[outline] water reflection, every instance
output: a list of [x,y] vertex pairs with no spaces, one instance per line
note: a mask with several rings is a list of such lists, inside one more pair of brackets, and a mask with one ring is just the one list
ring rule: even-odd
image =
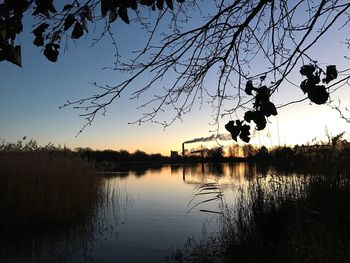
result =
[[[119,171],[99,174],[104,186],[104,191],[100,205],[91,221],[87,222],[78,222],[74,228],[60,229],[57,233],[49,230],[39,235],[32,233],[25,239],[21,233],[16,234],[13,242],[9,242],[9,235],[2,241],[1,256],[7,256],[6,262],[80,262],[86,260],[93,260],[97,262],[158,262],[169,253],[170,248],[180,246],[185,243],[188,237],[192,237],[198,240],[202,237],[203,223],[208,234],[218,231],[220,215],[204,213],[200,211],[219,211],[224,203],[234,203],[236,192],[232,190],[236,187],[242,187],[255,177],[267,175],[268,168],[261,168],[252,163],[222,164],[206,164],[202,164],[154,166],[148,167],[143,165],[128,167],[120,167]],[[198,188],[206,184],[212,184],[218,187],[212,194],[224,193],[224,195],[210,202],[202,202],[211,197],[204,194],[198,195]]]

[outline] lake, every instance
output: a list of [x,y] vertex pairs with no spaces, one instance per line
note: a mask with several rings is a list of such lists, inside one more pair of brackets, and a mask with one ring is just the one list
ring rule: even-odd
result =
[[[114,172],[98,174],[103,181],[105,190],[104,197],[93,221],[94,225],[56,237],[39,237],[44,240],[39,247],[33,243],[40,243],[34,238],[24,253],[9,257],[8,262],[37,262],[42,261],[59,262],[161,262],[178,248],[182,248],[190,238],[198,242],[203,238],[219,230],[220,226],[220,210],[223,204],[234,204],[237,188],[245,185],[248,179],[253,177],[258,173],[255,164],[239,163],[237,164],[206,164],[184,165],[168,165],[150,168],[129,168]],[[18,248],[12,248],[16,251],[22,251]]]

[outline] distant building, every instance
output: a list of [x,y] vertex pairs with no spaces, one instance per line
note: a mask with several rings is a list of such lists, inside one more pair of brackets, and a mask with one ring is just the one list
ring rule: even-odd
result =
[[179,158],[180,156],[178,153],[178,151],[171,151],[170,155],[172,159],[173,158]]

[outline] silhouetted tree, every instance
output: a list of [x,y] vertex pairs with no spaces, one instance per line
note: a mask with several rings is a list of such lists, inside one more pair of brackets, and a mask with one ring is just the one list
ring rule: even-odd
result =
[[[213,119],[218,126],[220,117],[233,116],[240,108],[246,112],[240,120],[231,120],[225,126],[235,140],[239,138],[248,143],[250,139],[251,122],[258,131],[264,129],[269,117],[277,114],[278,108],[308,99],[317,104],[327,103],[330,94],[350,80],[346,70],[342,71],[341,78],[333,82],[338,76],[336,65],[320,66],[318,58],[311,55],[311,48],[316,47],[319,40],[333,28],[338,27],[348,34],[350,22],[349,12],[350,4],[348,0],[299,0],[295,1],[275,0],[213,1],[209,3],[192,0],[177,0],[175,4],[172,0],[128,0],[124,1],[104,0],[81,0],[61,1],[65,4],[58,10],[58,1],[50,0],[2,0],[0,6],[0,60],[7,60],[21,66],[21,58],[19,36],[23,28],[23,15],[28,12],[37,19],[33,32],[34,44],[42,48],[45,56],[51,61],[55,62],[66,39],[77,40],[88,34],[88,25],[102,23],[103,27],[101,37],[107,35],[111,37],[113,45],[118,46],[113,34],[112,24],[119,20],[128,23],[135,22],[142,26],[149,34],[145,46],[129,61],[123,62],[117,51],[114,69],[128,73],[126,78],[112,86],[94,84],[100,90],[97,94],[74,101],[69,101],[63,106],[71,106],[85,112],[80,115],[86,117],[86,124],[82,129],[91,124],[98,113],[104,113],[109,105],[137,83],[137,88],[133,92],[132,98],[138,98],[153,89],[155,96],[141,106],[145,111],[136,122],[141,123],[149,121],[159,123],[166,127],[190,111],[196,103],[208,98],[214,110]],[[282,83],[288,83],[301,89],[305,96],[282,105],[275,105],[271,100],[271,96],[282,87]],[[189,23],[192,12],[200,10],[201,4],[206,5],[205,10],[206,15],[201,22]],[[297,67],[305,78],[301,83],[291,83],[289,75]],[[158,120],[158,113],[171,109],[175,114],[167,121]],[[216,85],[205,86],[206,80],[212,77],[211,72],[217,72]],[[146,17],[140,6],[145,6],[153,11],[154,18]],[[170,25],[168,32],[163,32],[165,22]],[[345,44],[350,45],[349,39],[344,39]],[[257,65],[262,61],[266,63],[262,66]]]
[[242,146],[243,155],[244,157],[248,157],[249,158],[254,156],[255,154],[255,149],[251,144],[247,144]]
[[259,159],[267,159],[269,157],[269,153],[267,148],[264,146],[263,146],[258,149],[257,150],[255,156],[256,157]]
[[219,160],[223,158],[224,154],[224,152],[223,147],[214,147],[210,149],[207,152],[207,157],[214,160]]
[[228,156],[232,158],[233,157],[240,157],[240,153],[241,149],[239,145],[238,144],[235,144],[231,145],[228,149]]

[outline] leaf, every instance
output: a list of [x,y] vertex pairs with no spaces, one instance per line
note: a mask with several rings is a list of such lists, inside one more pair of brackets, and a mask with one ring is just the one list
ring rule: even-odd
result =
[[49,24],[47,23],[43,23],[41,24],[36,28],[32,31],[35,36],[42,36],[42,35],[49,26]]
[[57,13],[57,11],[53,4],[53,0],[49,1],[47,0],[46,2],[48,11],[50,11],[52,13]]
[[270,117],[271,115],[276,116],[277,114],[277,110],[275,106],[272,102],[269,102],[265,103],[260,106],[260,110],[266,117]]
[[84,6],[83,11],[82,9],[82,14],[87,20],[91,21],[93,20],[92,13],[89,7],[90,6]]
[[12,62],[20,67],[22,67],[21,54],[21,47],[17,45],[14,49],[13,60]]
[[66,18],[64,22],[64,30],[67,31],[73,24],[76,20],[74,15],[73,14],[69,14]]
[[64,12],[74,7],[73,6],[72,4],[66,4],[63,8],[62,12]]
[[336,65],[329,65],[328,67],[327,65],[326,72],[326,78],[324,80],[327,84],[331,81],[337,78],[338,74],[336,67]]
[[260,106],[260,105],[268,102],[269,101],[270,93],[269,89],[265,86],[262,86],[256,90],[257,92],[255,99],[254,107],[255,106],[256,107]]
[[254,95],[252,93],[253,90],[257,90],[256,89],[253,85],[251,80],[247,81],[245,89],[246,94],[250,95]]
[[102,17],[105,17],[110,9],[110,1],[108,0],[101,0],[100,4],[101,6],[101,13]]
[[59,51],[58,52],[59,46],[60,45],[49,43],[51,44],[46,44],[44,51],[44,54],[47,59],[52,62],[56,62],[58,57]]
[[304,94],[307,93],[308,93],[308,92],[314,85],[311,84],[308,79],[305,79],[305,80],[301,82],[300,87],[304,93]]
[[14,47],[13,46],[9,46],[6,50],[4,55],[4,59],[5,59],[10,62],[20,67],[22,67],[21,58],[21,47],[18,45]]
[[252,111],[247,111],[244,116],[244,120],[249,123],[254,119],[255,113]]
[[77,21],[74,26],[74,28],[72,32],[71,37],[73,39],[79,39],[83,34],[83,28],[81,24]]
[[242,125],[240,129],[241,131],[241,132],[239,136],[241,140],[247,143],[249,143],[250,139],[250,126],[248,125],[243,125],[243,127]]
[[7,34],[7,27],[5,23],[0,23],[0,41],[5,39]]
[[326,103],[329,97],[329,94],[326,89],[325,86],[321,85],[316,85],[315,87],[309,90],[308,94],[308,98],[313,102],[319,105],[324,104]]
[[119,8],[118,13],[121,18],[125,23],[129,24],[129,19],[127,11],[127,8]]
[[308,77],[312,75],[315,70],[316,69],[314,65],[310,64],[308,65],[303,65],[300,70],[300,74],[305,76]]
[[173,1],[171,0],[165,0],[168,7],[172,10],[173,10]]
[[110,12],[109,19],[110,24],[111,23],[115,21],[117,19],[118,15],[116,11],[115,10],[111,10]]
[[36,36],[33,42],[33,44],[39,47],[39,46],[43,46],[44,44],[44,40],[42,36]]
[[236,126],[234,121],[229,121],[225,126],[226,130],[229,131],[233,140],[237,141],[237,138],[240,132],[240,128],[237,126]]
[[131,9],[136,10],[137,10],[137,1],[135,0],[129,0],[128,3],[129,7],[131,7]]
[[55,31],[52,36],[51,41],[52,42],[54,43],[55,42],[59,41],[61,37],[61,31]]
[[259,111],[255,111],[254,116],[253,122],[254,121],[256,125],[256,130],[263,130],[266,126],[267,122],[265,116]]
[[156,5],[159,10],[162,10],[164,6],[164,0],[157,0]]
[[155,0],[140,0],[140,4],[143,5],[150,6],[154,4]]

